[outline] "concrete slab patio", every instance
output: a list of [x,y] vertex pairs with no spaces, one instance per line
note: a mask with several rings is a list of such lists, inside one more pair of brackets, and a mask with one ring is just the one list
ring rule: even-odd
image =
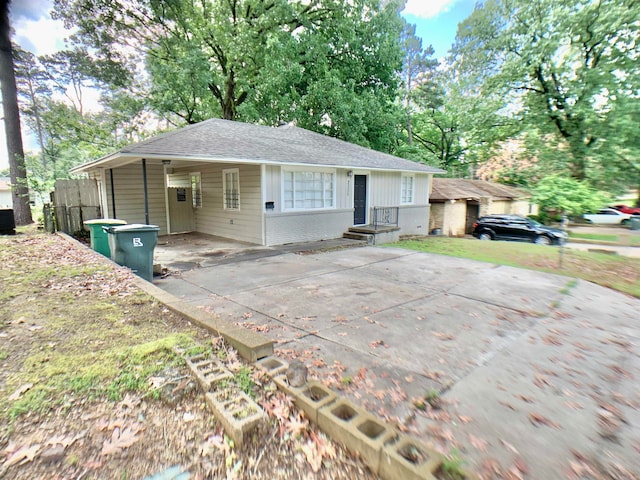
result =
[[[455,447],[471,468],[489,478],[559,479],[564,478],[640,478],[640,354],[640,300],[582,281],[574,282],[566,277],[393,248],[373,247],[349,248],[337,242],[333,250],[313,253],[317,248],[255,249],[236,249],[217,255],[200,255],[201,260],[184,259],[160,243],[157,252],[172,273],[153,284],[236,325],[262,333],[276,342],[276,353],[286,359],[301,358],[310,368],[310,374],[370,411],[382,416],[447,454]],[[426,397],[438,397],[442,403],[434,409],[422,400]],[[203,243],[201,254],[212,250]]]

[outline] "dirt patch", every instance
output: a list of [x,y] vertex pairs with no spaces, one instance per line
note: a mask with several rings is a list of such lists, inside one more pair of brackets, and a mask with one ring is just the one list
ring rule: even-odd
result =
[[[239,360],[237,354],[223,342],[177,316],[134,287],[130,271],[118,268],[101,256],[68,239],[31,231],[11,237],[0,237],[0,365],[0,478],[31,479],[81,478],[86,479],[111,478],[141,479],[162,472],[187,471],[194,478],[288,478],[376,479],[361,462],[316,430],[293,406],[290,399],[276,390],[274,383]],[[172,350],[176,344],[188,349],[205,348],[225,362],[241,388],[250,393],[269,415],[269,423],[240,448],[236,447],[207,408],[203,394],[192,385],[183,359]],[[167,390],[167,371],[175,379]]]

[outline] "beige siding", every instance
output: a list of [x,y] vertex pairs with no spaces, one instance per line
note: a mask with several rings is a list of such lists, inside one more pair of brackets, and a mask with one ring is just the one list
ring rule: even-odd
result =
[[429,233],[434,229],[440,229],[444,232],[443,228],[445,211],[445,203],[433,203],[430,208],[429,229]]
[[[262,168],[258,165],[239,165],[233,164],[217,165],[203,164],[200,169],[192,167],[191,172],[199,171],[201,175],[202,189],[202,208],[196,209],[196,231],[252,243],[262,244],[262,215],[263,207],[262,202],[260,173]],[[223,169],[239,168],[240,196],[240,210],[225,210],[223,206]]]
[[281,166],[267,165],[265,168],[265,202],[274,202],[274,208],[273,213],[282,212]]
[[[113,185],[115,196],[116,218],[127,221],[127,223],[146,223],[144,207],[144,187],[142,166],[139,161],[125,166],[113,169]],[[164,171],[162,165],[146,164],[149,213],[149,224],[160,226],[159,235],[166,234],[167,230],[166,225],[165,191],[164,184]],[[106,194],[108,217],[113,218],[113,202],[111,192],[111,175],[107,170],[105,174]]]
[[328,210],[282,213],[267,213],[265,217],[266,245],[277,245],[289,243],[321,240],[341,237],[353,223],[353,209],[335,209]]
[[[372,172],[369,177],[370,193],[370,207],[379,206],[399,206],[401,197],[401,178],[402,174],[399,172]],[[413,205],[419,205],[423,206],[428,204],[431,175],[425,174],[414,174],[414,200]]]
[[464,236],[465,234],[467,207],[467,203],[464,199],[459,201],[449,202],[445,202],[444,217],[444,221],[442,227],[442,233],[449,236]]

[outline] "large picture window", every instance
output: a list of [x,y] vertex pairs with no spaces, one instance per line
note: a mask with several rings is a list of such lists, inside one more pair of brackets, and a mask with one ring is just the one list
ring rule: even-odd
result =
[[414,201],[414,175],[402,175],[401,180],[401,204],[412,204]]
[[309,209],[334,208],[334,173],[330,172],[306,171],[284,171],[284,209]]
[[240,210],[240,198],[239,175],[239,170],[237,169],[227,169],[223,170],[223,189],[224,209],[229,210]]

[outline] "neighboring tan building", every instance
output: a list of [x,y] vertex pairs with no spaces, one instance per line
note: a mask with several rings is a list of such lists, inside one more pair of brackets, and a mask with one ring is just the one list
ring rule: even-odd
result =
[[0,177],[0,209],[9,209],[13,208],[11,183],[10,178],[6,177]]
[[537,206],[531,204],[531,195],[523,190],[495,183],[479,180],[440,178],[434,178],[432,190],[430,195],[431,209],[429,228],[430,232],[438,228],[442,234],[449,236],[463,236],[472,232],[474,223],[480,216],[500,213],[525,215],[537,215]]
[[337,238],[355,226],[374,226],[393,222],[400,234],[427,234],[429,223],[429,194],[434,174],[445,173],[439,169],[365,148],[290,125],[270,127],[216,119],[211,119],[130,145],[108,156],[75,168],[72,173],[86,173],[97,180],[104,217],[160,226],[160,234],[194,231],[261,245],[274,245]]

